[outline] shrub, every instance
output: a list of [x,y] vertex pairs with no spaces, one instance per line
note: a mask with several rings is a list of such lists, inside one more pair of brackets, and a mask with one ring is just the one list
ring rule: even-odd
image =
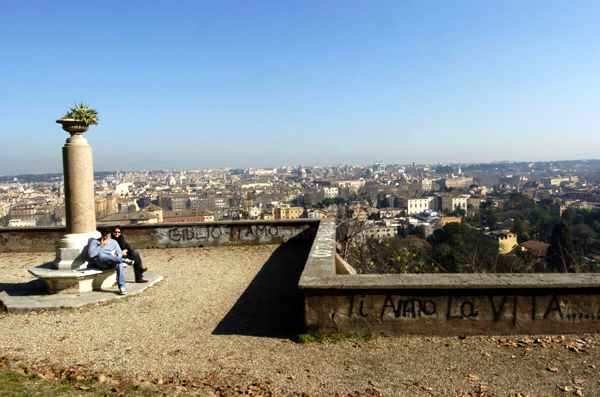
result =
[[327,335],[324,333],[320,331],[316,333],[314,338],[317,342],[322,343],[326,341],[327,339]]
[[298,336],[297,334],[296,342],[300,344],[315,342],[315,338],[312,335],[308,334],[299,334]]
[[339,342],[343,341],[347,339],[346,335],[342,333],[334,333],[329,336],[329,340],[333,342]]

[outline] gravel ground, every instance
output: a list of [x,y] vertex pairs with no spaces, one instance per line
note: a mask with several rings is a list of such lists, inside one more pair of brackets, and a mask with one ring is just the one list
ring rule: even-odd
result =
[[[92,363],[91,369],[117,373],[139,382],[145,379],[203,377],[216,373],[244,382],[267,381],[278,396],[288,396],[300,391],[318,396],[377,394],[376,390],[387,396],[476,395],[513,396],[556,396],[571,395],[600,396],[600,365],[598,358],[600,335],[467,337],[399,337],[360,341],[295,344],[288,340],[301,331],[301,297],[295,287],[310,247],[299,245],[140,250],[146,265],[154,272],[165,276],[163,281],[139,295],[105,304],[74,310],[0,314],[0,356],[19,357],[32,363],[49,358],[52,362],[66,366],[82,363]],[[53,259],[52,253],[0,254],[0,291],[31,280],[26,269]]]

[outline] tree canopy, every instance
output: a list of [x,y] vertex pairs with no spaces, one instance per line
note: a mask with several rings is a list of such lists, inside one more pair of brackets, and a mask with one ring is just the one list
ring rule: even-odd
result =
[[553,228],[551,234],[550,245],[547,250],[546,260],[550,270],[558,272],[572,272],[577,271],[578,263],[569,228],[567,224],[563,222],[558,222]]

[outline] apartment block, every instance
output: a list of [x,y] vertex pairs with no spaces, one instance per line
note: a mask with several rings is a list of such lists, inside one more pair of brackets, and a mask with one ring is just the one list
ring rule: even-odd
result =
[[468,204],[468,198],[471,196],[467,194],[461,194],[457,195],[445,195],[441,196],[441,210],[448,213],[456,210],[459,206],[466,211]]
[[304,211],[302,207],[281,207],[272,209],[274,219],[297,219],[301,216]]
[[420,213],[427,209],[433,210],[437,210],[437,196],[424,196],[426,197],[410,198],[401,198],[397,199],[398,207],[407,208],[407,214],[410,215]]

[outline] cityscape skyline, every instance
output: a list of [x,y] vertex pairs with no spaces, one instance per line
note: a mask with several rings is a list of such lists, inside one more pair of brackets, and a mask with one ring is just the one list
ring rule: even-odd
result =
[[156,169],[251,168],[306,165],[367,164],[381,160],[388,164],[486,163],[496,161],[544,161],[600,158],[599,102],[600,28],[595,19],[600,5],[593,1],[571,2],[410,3],[304,2],[251,4],[180,2],[180,8],[158,3],[102,1],[92,11],[68,1],[57,4],[36,1],[4,4],[0,7],[0,95],[3,105],[0,110],[0,174],[49,173],[62,171],[61,148],[69,135],[53,122],[80,100],[99,110],[100,121],[84,134],[93,148],[95,171]]
[[[386,173],[385,169],[388,167],[395,169],[406,169],[414,167],[420,168],[453,167],[459,170],[463,167],[472,167],[492,165],[504,166],[509,165],[521,165],[538,166],[546,164],[552,164],[559,167],[564,167],[565,163],[569,163],[594,165],[600,162],[600,159],[592,158],[582,158],[578,159],[531,161],[525,160],[521,161],[505,160],[501,160],[485,162],[448,162],[426,163],[411,162],[403,163],[388,163],[382,160],[374,161],[369,164],[365,163],[345,163],[316,165],[308,164],[282,164],[259,167],[235,167],[231,166],[219,167],[173,168],[112,169],[93,170],[95,174],[100,175],[118,173],[138,173],[142,172],[161,173],[192,173],[211,170],[216,171],[253,171],[286,170],[296,173],[303,169],[311,170],[330,169],[349,167],[353,169],[370,169],[375,170],[380,164],[381,174]],[[64,170],[59,170],[55,172],[30,172],[6,174],[0,174],[0,178],[17,177],[31,175],[62,175]]]

